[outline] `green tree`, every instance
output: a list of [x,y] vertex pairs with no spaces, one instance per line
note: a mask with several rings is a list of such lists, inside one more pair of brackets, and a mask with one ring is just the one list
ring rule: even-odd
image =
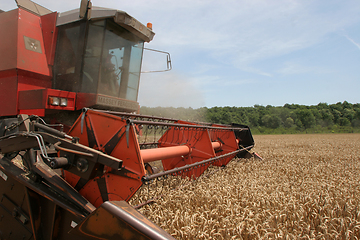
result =
[[315,118],[315,122],[318,124],[321,122],[322,118],[322,116],[320,112],[317,108],[312,108],[311,111]]
[[290,117],[286,118],[286,119],[284,123],[285,127],[289,128],[293,126],[294,124],[294,120]]
[[343,111],[343,117],[347,118],[350,122],[355,118],[356,114],[356,112],[351,108],[345,108]]
[[[227,124],[236,123],[248,125],[252,128],[255,128],[255,132],[266,133],[294,132],[293,126],[297,126],[296,131],[303,131],[304,129],[316,132],[327,131],[332,131],[336,132],[343,131],[360,131],[360,103],[354,104],[344,101],[329,105],[326,103],[319,103],[318,105],[310,106],[295,104],[286,104],[282,107],[267,105],[268,106],[255,105],[252,107],[218,107],[194,109],[190,107],[189,108],[159,107],[154,108],[144,107],[140,109],[141,114],[172,118],[200,122],[207,122]],[[282,129],[281,127],[287,128],[287,130]]]
[[329,126],[333,124],[334,117],[329,109],[321,109],[320,111],[322,122],[322,126]]
[[269,127],[270,123],[271,119],[270,121],[271,117],[271,115],[267,114],[265,115],[261,118],[261,120],[262,126]]
[[341,126],[350,126],[351,124],[350,120],[344,117],[340,117],[339,120],[340,127]]
[[272,115],[271,118],[271,122],[270,127],[274,129],[279,128],[281,125],[281,119],[280,117],[276,115]]
[[266,127],[270,128],[275,129],[279,127],[280,127],[281,123],[281,120],[279,116],[275,115],[270,115],[268,114],[263,116],[262,121]]
[[330,106],[326,103],[320,103],[317,105],[317,109],[321,110],[322,109],[328,109],[329,107]]
[[302,124],[305,128],[306,129],[310,128],[315,125],[316,121],[315,122],[315,118],[311,110],[307,109],[300,109],[302,110],[298,110],[297,113],[298,117]]
[[332,110],[332,114],[334,118],[334,123],[337,123],[335,124],[339,123],[339,120],[341,116],[342,115],[340,111],[335,108]]
[[343,109],[352,109],[352,104],[351,104],[346,101],[345,100],[342,104]]

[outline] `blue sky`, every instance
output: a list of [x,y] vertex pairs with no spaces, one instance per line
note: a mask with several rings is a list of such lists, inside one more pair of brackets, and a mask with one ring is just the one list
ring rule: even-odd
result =
[[[201,107],[226,106],[246,107],[256,105],[265,105],[282,106],[286,103],[292,104],[315,105],[321,102],[332,103],[347,101],[351,103],[360,103],[360,0],[226,0],[222,1],[208,0],[185,0],[179,1],[157,0],[151,1],[137,0],[127,1],[109,0],[105,1],[93,0],[93,5],[124,10],[143,23],[152,22],[155,35],[154,40],[145,46],[170,52],[174,70],[164,73],[147,73],[142,75],[139,94],[139,105],[154,107],[159,106],[188,107],[197,108]],[[68,0],[56,1],[38,0],[37,3],[52,10],[61,12],[79,7],[80,1]],[[153,70],[163,68],[159,59],[147,53],[144,58],[143,70]],[[0,9],[7,10],[16,8],[15,1],[5,0],[0,5]]]

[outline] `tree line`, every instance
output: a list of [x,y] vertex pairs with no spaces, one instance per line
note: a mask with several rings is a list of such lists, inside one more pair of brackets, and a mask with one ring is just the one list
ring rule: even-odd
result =
[[346,101],[334,104],[320,103],[316,105],[309,106],[296,104],[286,104],[283,106],[270,106],[255,105],[252,107],[217,107],[207,108],[205,107],[197,109],[189,108],[156,107],[158,108],[141,107],[140,114],[159,116],[198,122],[207,122],[225,124],[238,123],[248,125],[253,133],[263,134],[276,133],[299,133],[303,132],[312,133],[335,132],[360,132],[360,103],[352,104]]

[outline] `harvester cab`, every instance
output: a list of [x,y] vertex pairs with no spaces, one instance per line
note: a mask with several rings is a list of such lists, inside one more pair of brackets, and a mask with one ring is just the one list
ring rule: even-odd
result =
[[[145,185],[167,176],[173,176],[194,179],[198,178],[211,166],[225,166],[235,157],[248,157],[254,142],[249,127],[240,124],[224,125],[192,122],[166,118],[133,114],[140,108],[137,100],[144,43],[151,41],[154,35],[150,23],[147,27],[123,11],[90,6],[91,1],[83,0],[79,9],[61,13],[53,12],[29,0],[17,0],[18,9],[0,13],[0,52],[0,153],[0,239],[173,239],[170,235],[147,219],[127,203]],[[65,120],[70,122],[69,130],[64,132],[59,124]],[[159,171],[155,171],[155,161]]]
[[151,24],[147,27],[125,12],[119,10],[96,7],[91,7],[91,1],[82,1],[81,11],[77,9],[61,13],[53,12],[29,0],[16,0],[20,8],[0,14],[0,31],[2,44],[0,48],[3,57],[0,61],[0,81],[2,85],[0,100],[10,102],[7,106],[0,106],[0,116],[15,116],[19,114],[34,114],[44,117],[58,112],[71,111],[81,111],[84,107],[102,109],[108,109],[126,112],[134,112],[140,110],[137,100],[143,53],[145,42],[149,42],[153,39],[154,33],[151,28]]
[[56,89],[78,93],[77,110],[86,107],[90,107],[104,109],[114,109],[127,112],[132,112],[137,111],[139,106],[137,100],[139,83],[144,43],[151,41],[154,35],[151,29],[145,26],[129,15],[122,11],[97,7],[92,7],[84,18],[79,18],[79,9],[58,14],[56,25],[58,29],[57,47],[55,56],[53,86]]

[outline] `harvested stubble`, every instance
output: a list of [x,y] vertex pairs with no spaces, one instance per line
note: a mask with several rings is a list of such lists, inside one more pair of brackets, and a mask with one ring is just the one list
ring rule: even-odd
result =
[[[199,179],[186,187],[176,191],[168,191],[169,187],[162,190],[163,196],[153,204],[143,207],[140,211],[154,222],[173,235],[176,239],[356,239],[360,238],[360,134],[329,134],[327,135],[295,135],[255,136],[256,150],[265,160],[234,160],[223,170],[219,171],[213,175]],[[147,194],[140,196],[145,199]]]

